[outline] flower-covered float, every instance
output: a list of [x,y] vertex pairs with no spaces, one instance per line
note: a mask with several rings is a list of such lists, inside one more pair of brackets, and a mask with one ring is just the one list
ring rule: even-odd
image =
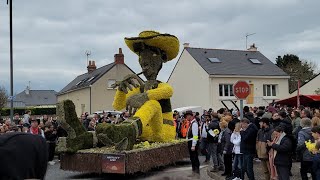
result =
[[58,103],[57,108],[57,114],[61,122],[62,127],[67,131],[68,137],[59,139],[57,151],[62,153],[61,160],[61,169],[68,170],[101,173],[114,173],[129,174],[137,172],[145,172],[153,168],[171,164],[188,157],[187,143],[183,140],[175,140],[176,134],[170,100],[173,93],[173,89],[169,84],[158,81],[157,76],[162,67],[162,64],[173,59],[178,55],[179,49],[179,41],[177,37],[169,34],[163,34],[153,31],[142,31],[138,37],[129,38],[125,38],[125,42],[129,49],[138,55],[139,63],[142,69],[141,74],[145,75],[146,81],[142,81],[136,74],[128,75],[122,80],[115,83],[112,88],[117,88],[113,104],[114,109],[119,110],[127,109],[130,115],[128,119],[119,124],[112,124],[106,123],[98,124],[95,132],[86,132],[79,121],[76,116],[74,105],[72,101],[68,100]]

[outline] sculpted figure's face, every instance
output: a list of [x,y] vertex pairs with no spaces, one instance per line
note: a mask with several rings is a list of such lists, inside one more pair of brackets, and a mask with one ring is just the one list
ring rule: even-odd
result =
[[138,43],[134,45],[134,47],[136,52],[139,52],[139,63],[142,69],[143,73],[147,80],[156,80],[158,74],[162,67],[162,63],[164,62],[166,57],[163,53],[159,48],[153,47],[148,46],[143,43]]

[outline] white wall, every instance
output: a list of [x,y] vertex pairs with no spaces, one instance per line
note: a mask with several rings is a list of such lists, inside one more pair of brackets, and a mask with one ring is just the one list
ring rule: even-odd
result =
[[[320,75],[317,76],[306,84],[301,87],[300,90],[300,94],[303,95],[312,95],[316,94],[315,91],[316,90],[319,88],[320,88]],[[295,96],[297,95],[297,91],[294,91],[291,95],[291,96]]]
[[173,97],[171,98],[172,108],[175,108],[189,106],[201,106],[206,109],[210,106],[209,99],[209,76],[207,73],[187,51],[184,49],[170,77],[169,78],[168,83],[173,87],[174,91]]
[[[286,98],[289,96],[288,85],[288,79],[286,78],[268,77],[212,77],[211,80],[211,97],[212,97],[211,101],[211,105],[214,110],[216,110],[222,107],[224,107],[222,103],[221,102],[222,99],[231,99],[236,100],[236,98],[234,97],[220,97],[219,94],[219,84],[233,84],[239,80],[243,80],[248,82],[248,84],[253,84],[254,86],[254,104],[248,104],[248,106],[252,106],[269,105],[267,104],[273,101],[271,100],[276,100]],[[278,85],[276,91],[276,97],[264,97],[263,94],[263,85],[265,84],[276,84]],[[238,100],[237,103],[238,107],[240,107],[239,102]],[[246,105],[246,101],[244,101],[245,106]]]

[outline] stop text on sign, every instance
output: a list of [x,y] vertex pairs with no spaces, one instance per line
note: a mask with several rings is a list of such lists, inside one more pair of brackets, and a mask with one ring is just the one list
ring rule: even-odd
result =
[[249,93],[249,88],[247,87],[235,87],[235,93]]

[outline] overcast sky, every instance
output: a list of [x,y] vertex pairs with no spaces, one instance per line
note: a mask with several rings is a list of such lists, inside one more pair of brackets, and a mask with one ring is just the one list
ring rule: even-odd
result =
[[[257,33],[248,38],[248,44],[255,43],[259,50],[268,58],[274,62],[277,56],[288,53],[297,54],[300,58],[310,60],[320,64],[320,25],[319,21],[320,13],[320,0],[269,0],[265,1],[249,0],[201,0],[197,1],[169,0],[154,1],[148,0],[56,0],[13,0],[14,70],[14,92],[19,93],[31,82],[31,89],[51,89],[59,91],[78,75],[86,72],[86,60],[85,51],[89,49],[92,53],[90,58],[96,61],[96,65],[100,67],[113,62],[113,58],[119,47],[123,48],[126,64],[137,72],[141,71],[136,55],[129,51],[124,42],[124,37],[137,36],[142,30],[154,30],[175,35],[180,39],[181,49],[184,42],[189,42],[191,47],[234,49],[245,49],[245,33]],[[10,86],[9,55],[9,10],[5,0],[0,0],[0,84],[6,87],[8,91]],[[178,58],[164,65],[159,77],[161,81],[166,81]]]

